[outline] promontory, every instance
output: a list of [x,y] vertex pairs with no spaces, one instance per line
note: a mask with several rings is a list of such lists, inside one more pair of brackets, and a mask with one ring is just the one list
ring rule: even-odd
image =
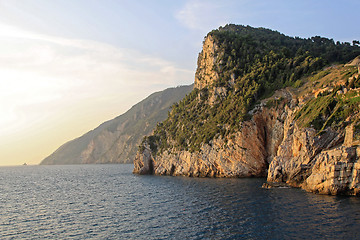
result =
[[137,153],[134,164],[134,173],[164,175],[202,177],[266,177],[269,184],[276,183],[283,183],[312,192],[324,194],[333,194],[360,195],[360,105],[360,79],[359,74],[360,48],[357,44],[343,43],[319,36],[308,38],[290,37],[269,29],[235,25],[227,25],[209,33],[204,39],[202,51],[199,55],[193,91],[181,101],[173,105],[167,119],[158,124],[153,133],[144,138]]

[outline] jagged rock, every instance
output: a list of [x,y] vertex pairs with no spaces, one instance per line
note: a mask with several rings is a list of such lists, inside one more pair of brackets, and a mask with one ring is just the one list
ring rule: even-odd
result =
[[342,140],[341,134],[340,134],[329,129],[319,136],[313,128],[299,129],[295,123],[285,130],[285,136],[281,144],[278,149],[276,156],[270,164],[268,173],[267,180],[271,182],[286,182],[293,186],[298,187],[302,182],[306,171],[313,162],[314,157],[324,149],[332,147]]
[[[241,45],[241,50],[229,48],[229,42],[243,41],[244,38],[232,39],[234,32],[245,30],[245,38],[251,30],[250,28],[229,26],[223,29],[228,35],[221,36],[225,39],[222,43],[210,34],[205,39],[203,49],[198,58],[198,66],[195,77],[195,90],[191,97],[180,103],[181,107],[169,114],[167,128],[156,129],[157,133],[152,136],[157,146],[151,151],[146,147],[154,143],[145,141],[142,146],[145,150],[137,154],[134,164],[134,172],[162,175],[205,177],[260,177],[267,176],[267,183],[262,187],[287,186],[300,187],[308,191],[324,194],[336,194],[358,195],[360,184],[359,139],[359,110],[355,107],[349,108],[350,104],[358,102],[354,90],[356,75],[354,65],[359,63],[359,57],[348,66],[338,65],[329,67],[318,72],[312,72],[295,82],[300,87],[279,89],[272,97],[259,102],[261,91],[251,91],[251,89],[266,89],[267,83],[260,86],[257,78],[268,79],[267,71],[271,76],[271,71],[261,64],[262,59],[244,69],[251,69],[250,75],[243,69],[236,69],[243,63],[245,67],[253,56],[241,55],[247,50],[246,45]],[[231,124],[220,122],[228,117],[218,113],[231,112],[238,111],[232,115],[241,118],[240,124],[231,117]],[[298,60],[292,59],[284,68],[291,69]],[[303,64],[322,64],[316,61],[309,63],[314,56],[309,56]],[[200,120],[188,112],[205,113]],[[210,127],[216,130],[215,134],[211,135],[202,126]],[[220,116],[207,126],[208,116]],[[193,139],[202,141],[202,145],[195,145]],[[262,40],[258,40],[256,44],[258,50]],[[234,98],[246,95],[254,98]],[[242,109],[235,106],[245,106],[245,101],[248,105]],[[354,86],[350,87],[349,75]],[[201,106],[210,106],[210,111]],[[192,121],[200,124],[188,124]],[[345,133],[344,128],[350,124]],[[342,88],[337,96],[336,91]],[[259,37],[264,33],[258,32]],[[185,124],[191,125],[188,129]],[[203,108],[207,111],[200,112]]]
[[158,175],[180,175],[202,177],[252,177],[250,176],[263,177],[267,175],[267,168],[272,158],[276,155],[276,151],[282,140],[284,115],[281,116],[282,111],[277,111],[273,109],[263,108],[255,113],[251,121],[247,121],[243,122],[241,130],[234,135],[234,137],[226,139],[220,138],[214,139],[211,144],[204,144],[199,152],[192,153],[188,151],[174,151],[170,153],[167,151],[155,157],[149,155],[149,151],[144,151],[144,153],[136,155],[134,170],[135,173],[140,173],[148,161],[152,161],[154,173]]
[[356,66],[358,69],[358,74],[360,74],[360,56],[357,56],[356,58],[349,62],[350,63],[345,64],[345,66]]
[[136,173],[142,175],[149,174],[153,174],[153,164],[154,160],[148,147],[146,148],[145,148],[143,152],[138,152],[136,157],[140,159],[134,163],[134,168],[133,173]]
[[270,164],[268,171],[267,182],[284,182],[294,187],[300,187],[308,191],[323,194],[340,195],[338,194],[355,195],[359,195],[360,177],[360,162],[358,162],[360,149],[352,144],[352,124],[347,128],[346,141],[342,132],[336,132],[330,129],[326,129],[322,134],[318,134],[314,129],[310,128],[301,129],[295,123],[288,128],[285,123],[284,135],[284,139],[278,150],[277,155]]
[[269,182],[265,182],[267,183],[263,183],[262,188],[266,189],[279,188],[291,188],[285,183]]
[[360,166],[359,155],[358,155],[360,148],[342,146],[331,150],[324,151],[315,157],[314,162],[314,166],[312,167],[310,176],[305,180],[302,186],[305,190],[317,193],[337,195],[341,194],[354,195],[360,195]]
[[210,34],[205,40],[203,45],[203,49],[199,55],[198,60],[198,67],[195,76],[195,83],[194,87],[198,89],[202,89],[203,88],[211,85],[218,80],[219,77],[216,71],[213,70],[219,66],[216,63],[218,57],[217,55],[217,51],[218,47],[215,42],[212,36]]

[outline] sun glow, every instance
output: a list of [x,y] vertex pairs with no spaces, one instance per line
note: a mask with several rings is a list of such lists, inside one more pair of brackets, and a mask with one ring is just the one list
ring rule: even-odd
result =
[[[88,131],[105,121],[110,119],[122,113],[147,95],[155,91],[186,82],[192,83],[193,71],[182,69],[172,63],[162,59],[143,54],[136,50],[120,48],[107,44],[89,40],[63,38],[30,32],[10,26],[0,24],[0,137],[0,159],[8,158],[20,144],[22,149],[31,142],[33,146],[39,146],[31,153],[35,161],[40,162],[42,158],[54,151],[59,145]],[[9,141],[14,143],[10,148]]]

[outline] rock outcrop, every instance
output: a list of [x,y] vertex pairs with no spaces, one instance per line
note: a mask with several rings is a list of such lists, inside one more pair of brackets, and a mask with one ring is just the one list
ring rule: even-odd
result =
[[199,177],[266,177],[269,183],[265,187],[287,184],[293,187],[300,187],[308,191],[316,193],[337,195],[341,194],[350,195],[360,195],[360,148],[357,141],[353,139],[354,132],[352,127],[347,127],[347,132],[335,131],[329,128],[320,134],[313,128],[300,128],[294,119],[297,108],[292,109],[289,107],[294,100],[286,97],[285,93],[280,93],[283,97],[283,103],[277,107],[267,108],[263,102],[254,112],[251,120],[242,122],[241,130],[230,138],[216,138],[209,144],[204,144],[199,152],[179,151],[164,152],[154,157],[148,144],[142,153],[138,151],[134,166],[134,173],[164,175]]
[[312,128],[301,129],[294,124],[288,128],[285,126],[286,133],[283,141],[279,148],[276,156],[272,161],[269,167],[267,179],[268,182],[284,182],[294,187],[300,187],[308,191],[323,194],[328,194],[337,195],[341,194],[352,195],[359,195],[360,185],[360,174],[359,170],[360,164],[360,146],[353,144],[353,139],[352,132],[346,131],[345,137],[342,131],[338,132],[334,131],[329,128],[319,135],[316,130]]
[[201,89],[210,85],[211,85],[218,80],[219,76],[219,74],[215,70],[219,65],[217,64],[218,56],[218,47],[214,40],[212,36],[210,34],[205,40],[203,45],[203,49],[199,55],[198,60],[198,67],[195,76],[195,83],[194,87],[198,89]]
[[[203,48],[198,59],[198,66],[195,77],[195,89],[190,97],[177,105],[169,115],[168,121],[155,130],[154,135],[144,139],[135,158],[133,172],[139,174],[147,174],[200,177],[267,177],[268,183],[263,186],[267,188],[288,185],[294,187],[299,187],[311,192],[323,194],[333,194],[360,195],[360,121],[359,96],[358,91],[360,83],[357,73],[357,65],[338,65],[311,72],[310,69],[320,65],[322,61],[311,56],[298,58],[297,52],[294,59],[284,60],[291,52],[282,47],[280,55],[269,49],[269,55],[263,58],[260,54],[265,54],[267,50],[261,51],[254,56],[246,55],[249,51],[247,46],[255,51],[259,49],[264,38],[257,42],[252,37],[270,33],[263,29],[255,30],[256,35],[251,36],[252,28],[230,26],[218,39],[210,33],[205,39]],[[281,76],[289,75],[294,87],[276,88],[276,82],[263,82],[257,79],[276,78],[277,70]],[[264,99],[257,95],[268,91],[277,89],[271,97]],[[209,142],[203,126],[207,126],[215,133]],[[239,116],[241,121],[222,114],[225,110],[230,116]],[[199,148],[193,139],[204,139]],[[250,45],[238,43],[251,38]],[[236,40],[236,33],[246,32]],[[254,61],[253,65],[245,65],[250,60]],[[244,69],[237,69],[244,62]],[[294,80],[296,74],[302,78]],[[240,46],[241,50],[230,47]],[[271,70],[267,68],[273,63]],[[242,112],[237,115],[233,111]],[[186,130],[187,135],[181,134]],[[190,114],[193,110],[197,114]],[[310,71],[302,76],[305,71]],[[212,125],[207,123],[213,121]]]
[[354,195],[359,195],[360,191],[360,160],[359,162],[360,151],[360,147],[349,147],[341,146],[330,150],[323,151],[314,158],[313,165],[311,169],[311,173],[302,184],[301,187],[308,191],[323,194],[328,194],[337,195],[341,194]]
[[272,158],[276,155],[276,151],[282,139],[283,129],[282,122],[286,116],[281,111],[273,109],[269,109],[264,106],[253,115],[252,120],[243,122],[240,131],[228,138],[219,138],[215,139],[209,144],[203,144],[199,152],[181,151],[164,152],[154,158],[148,144],[143,152],[138,152],[135,162],[134,173],[144,174],[171,175],[178,176],[180,175],[198,177],[266,177],[268,166]]
[[[358,69],[358,73],[359,74],[360,74],[360,56],[357,57],[345,65],[346,66],[356,66]],[[358,76],[357,77],[359,76],[360,75],[356,75]]]

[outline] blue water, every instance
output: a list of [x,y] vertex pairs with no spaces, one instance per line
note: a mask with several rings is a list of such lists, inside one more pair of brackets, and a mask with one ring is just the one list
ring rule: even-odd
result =
[[223,179],[175,177],[141,176],[131,174],[132,165],[77,165],[73,166],[25,166],[0,168],[0,239],[353,239],[360,238],[358,234],[360,227],[360,199],[353,197],[338,197],[310,194],[298,189],[283,188],[275,189],[261,189],[264,179]]

